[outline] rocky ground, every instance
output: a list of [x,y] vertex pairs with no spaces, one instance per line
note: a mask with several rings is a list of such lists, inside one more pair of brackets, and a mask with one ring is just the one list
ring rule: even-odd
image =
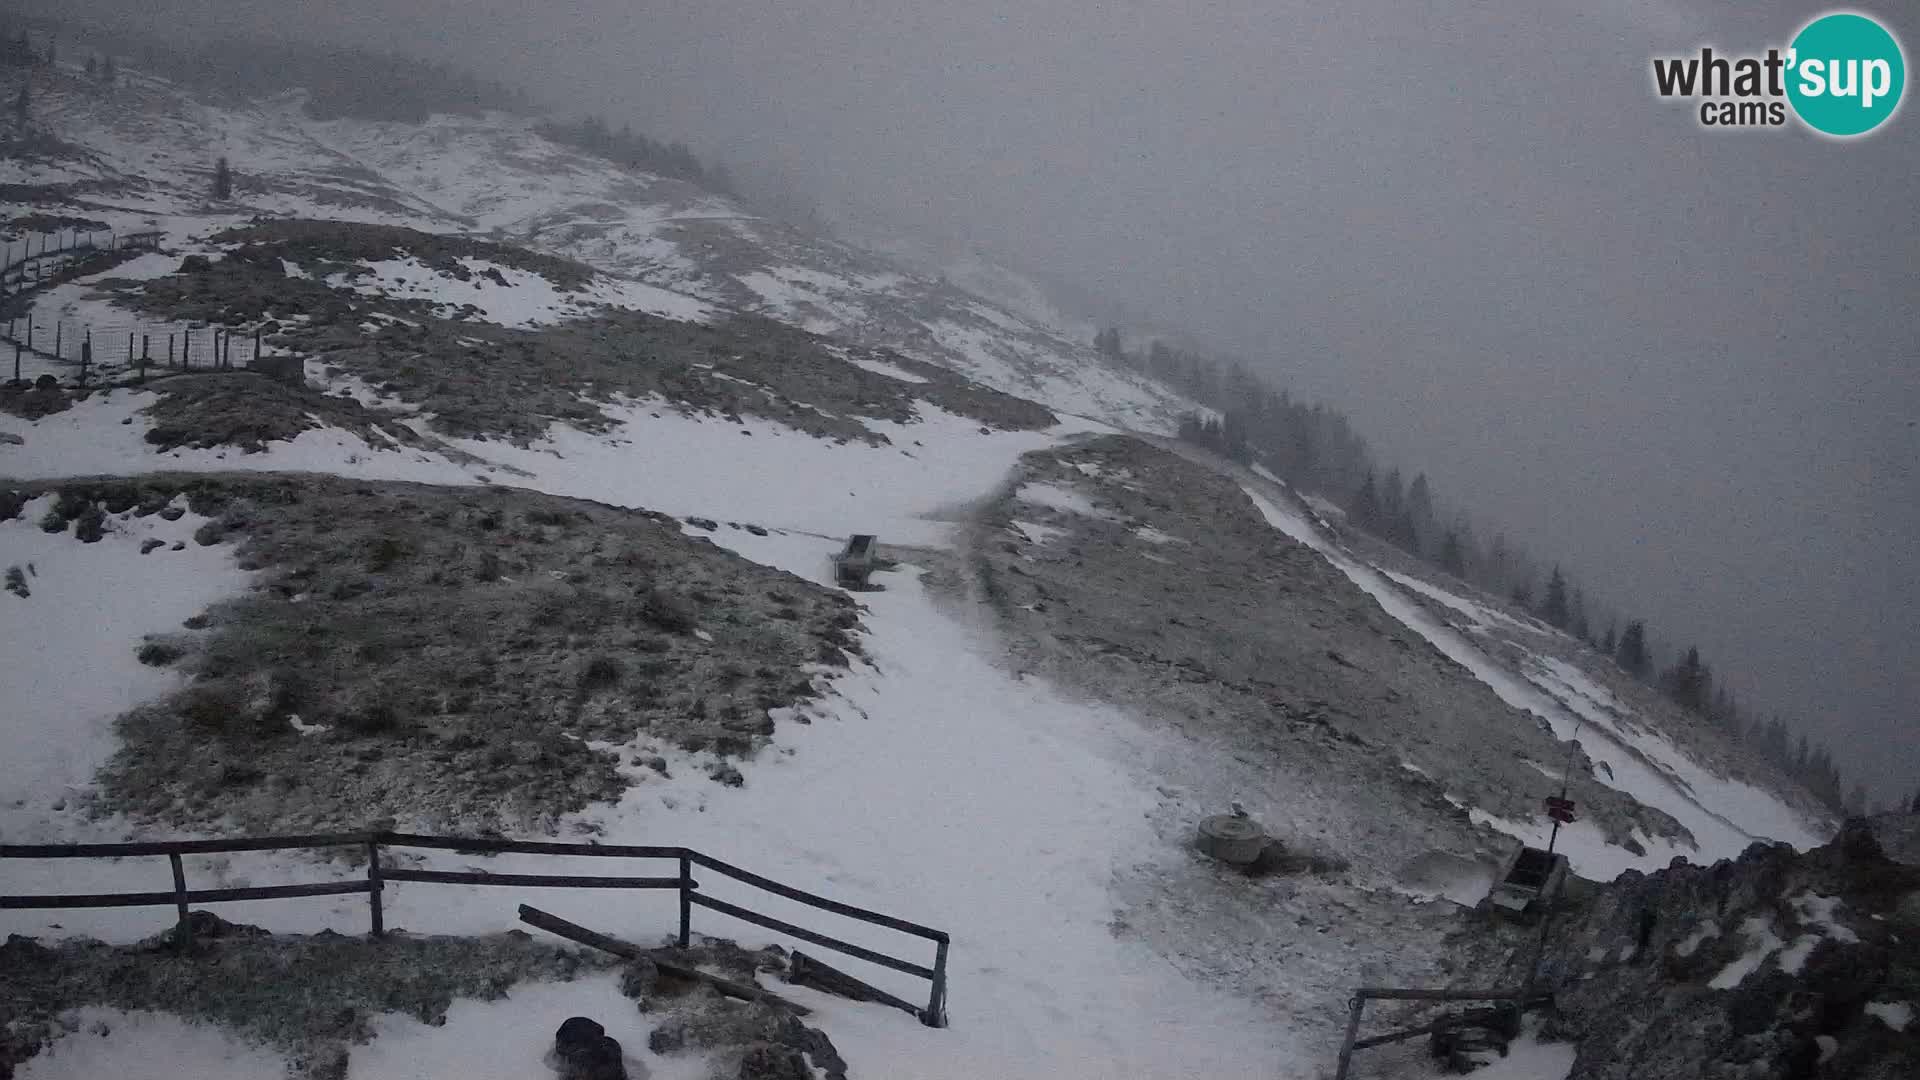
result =
[[[431,300],[365,296],[331,275],[365,271],[361,261],[411,256],[443,272],[452,284],[473,277],[462,257],[538,272],[562,289],[577,286],[591,271],[577,263],[477,240],[350,223],[285,221],[225,233],[215,239],[235,244],[218,260],[189,255],[176,273],[139,281],[103,279],[94,295],[151,317],[181,322],[261,327],[266,343],[309,359],[334,374],[354,375],[425,418],[431,431],[459,437],[501,437],[525,444],[558,420],[591,431],[611,425],[603,406],[614,399],[659,397],[672,406],[707,415],[764,417],[825,438],[887,443],[865,420],[908,421],[923,401],[999,429],[1038,429],[1056,422],[1051,411],[974,384],[945,369],[880,350],[851,348],[769,320],[741,315],[706,324],[614,310],[537,329],[513,329],[480,320],[478,309],[453,309]],[[872,360],[907,374],[906,380],[854,365],[850,359]]]
[[[377,1036],[372,1022],[382,1014],[400,1014],[430,1025],[442,1024],[456,999],[498,1000],[525,983],[563,981],[618,969],[621,991],[652,1024],[646,1050],[661,1056],[700,1058],[712,1080],[845,1080],[848,1067],[825,1034],[778,1007],[723,998],[707,983],[665,975],[650,960],[624,961],[603,953],[550,944],[518,931],[482,937],[415,936],[393,930],[380,940],[325,933],[309,936],[274,935],[196,911],[192,946],[180,949],[174,931],[129,947],[73,939],[49,946],[16,935],[0,946],[0,998],[7,1000],[7,1023],[0,1030],[0,1080],[10,1080],[16,1067],[68,1030],[68,1011],[93,1004],[131,1011],[159,1011],[211,1024],[288,1055],[291,1075],[302,1080],[345,1080],[355,1048]],[[790,957],[777,946],[751,953],[726,940],[697,938],[692,949],[661,948],[677,964],[745,984],[787,973]],[[526,1040],[552,1048],[562,1017],[525,1015]],[[605,1080],[618,1073],[570,1071],[564,1047],[550,1057],[564,1076]],[[627,1061],[641,1048],[622,1047]]]
[[317,476],[159,476],[18,486],[0,498],[0,514],[17,515],[32,498],[57,495],[40,525],[86,543],[124,515],[195,513],[211,518],[194,536],[199,544],[234,543],[242,567],[258,572],[252,590],[141,646],[142,661],[178,668],[192,679],[180,692],[121,717],[122,749],[101,774],[100,808],[163,824],[268,833],[354,827],[391,818],[456,831],[540,827],[595,800],[616,800],[628,784],[606,746],[642,741],[712,754],[715,779],[742,782],[729,760],[751,755],[774,729],[773,712],[814,696],[813,673],[857,651],[858,608],[846,595],[737,557],[659,515],[512,490],[355,482]]
[[[1029,455],[1013,485],[984,515],[972,545],[972,572],[1027,665],[1112,700],[1130,703],[1197,740],[1233,748],[1232,755],[1270,777],[1276,812],[1371,874],[1390,876],[1408,860],[1437,848],[1473,858],[1497,838],[1473,827],[1448,793],[1497,815],[1529,817],[1552,782],[1526,761],[1563,761],[1567,747],[1390,616],[1323,559],[1270,527],[1231,480],[1130,437],[1092,439],[1073,448]],[[1676,826],[1664,815],[1604,789],[1595,793],[1588,816],[1619,842],[1636,826],[1651,835],[1671,835]],[[1449,779],[1446,790],[1407,763]],[[1373,832],[1355,832],[1360,820],[1379,823]],[[1082,505],[1062,508],[1059,491]]]
[[[1920,863],[1904,845],[1917,829],[1915,814],[1854,820],[1828,845],[1800,855],[1785,845],[1755,844],[1742,858],[1708,867],[1681,865],[1649,875],[1630,872],[1584,901],[1572,902],[1555,915],[1540,980],[1556,997],[1543,1033],[1577,1044],[1577,1058],[1569,1080],[1826,1080],[1892,1080],[1920,1075],[1920,1040],[1906,1019],[1920,1010]],[[1463,962],[1524,977],[1537,932],[1495,923],[1470,923],[1448,945]]]

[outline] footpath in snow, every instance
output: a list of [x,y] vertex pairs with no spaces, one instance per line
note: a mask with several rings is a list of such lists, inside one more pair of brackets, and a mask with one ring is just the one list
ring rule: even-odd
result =
[[[1114,874],[1156,853],[1154,785],[1137,764],[1157,757],[1159,738],[1114,709],[1080,702],[1000,666],[995,645],[924,588],[915,566],[880,575],[885,591],[864,594],[867,659],[832,677],[828,695],[780,721],[771,745],[743,767],[745,787],[727,788],[705,777],[700,756],[668,752],[673,780],[629,764],[636,781],[623,800],[562,823],[562,838],[589,824],[604,843],[683,844],[795,886],[950,932],[950,1029],[933,1030],[896,1011],[791,988],[862,1074],[929,1078],[1314,1076],[1325,1047],[1306,1053],[1273,1010],[1192,981],[1147,947],[1115,936]],[[991,491],[1025,449],[1065,434],[970,436],[938,420],[903,433],[928,444],[823,457],[782,451],[811,445],[742,435],[730,425],[709,425],[732,446],[761,448],[727,483],[700,491],[674,469],[636,469],[619,442],[565,444],[518,459],[529,486],[626,503],[777,526],[767,537],[723,528],[716,539],[748,557],[825,583],[843,531],[781,531],[777,511],[828,505],[889,537],[938,544],[948,531],[931,517]],[[670,892],[619,899],[570,892],[394,883],[386,890],[387,925],[426,934],[512,929],[519,902],[637,941],[661,941],[678,921]],[[188,547],[202,566],[190,591],[159,597],[141,618],[103,621],[63,644],[83,666],[90,658],[131,654],[143,631],[170,628],[204,604],[245,584],[228,551]],[[932,943],[805,908],[709,874],[702,891],[826,933],[930,964]],[[223,916],[286,932],[365,932],[366,906],[358,897],[220,904]],[[59,730],[83,712],[100,724],[129,703],[165,690],[150,671],[111,668],[93,700],[54,692],[47,708],[19,718],[22,737]],[[24,864],[23,891],[166,888],[165,860]],[[195,887],[311,881],[353,872],[288,853],[187,858]],[[165,909],[5,913],[0,930],[135,939],[164,927]],[[353,1075],[403,1075],[449,1037],[439,1030],[394,1022]],[[938,483],[888,483],[885,495],[845,481],[844,465],[886,457],[907,474],[939,474]],[[115,827],[45,810],[42,821],[11,821],[7,832],[117,839]],[[565,873],[566,863],[535,857],[482,859],[432,852],[421,866]],[[694,928],[752,946],[783,941],[779,935],[700,909]],[[6,525],[11,556],[30,542],[85,556],[90,548],[18,521]],[[927,983],[838,957],[850,969],[908,999],[924,999]],[[469,1076],[523,1076],[526,1062],[509,1055],[475,1062]],[[650,429],[637,420],[621,436],[629,453]],[[99,742],[66,775],[82,775],[108,746]],[[450,1017],[486,1029],[488,1010]],[[517,995],[532,1003],[551,990],[526,986]],[[832,526],[816,507],[803,524]],[[9,762],[6,783],[26,783]],[[77,597],[80,611],[104,598]],[[622,872],[598,860],[592,872]]]

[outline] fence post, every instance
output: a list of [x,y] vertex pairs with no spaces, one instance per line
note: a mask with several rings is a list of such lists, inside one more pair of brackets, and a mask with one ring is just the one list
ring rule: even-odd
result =
[[141,353],[139,363],[139,374],[140,382],[144,384],[146,377],[146,370],[151,357],[151,335],[142,334],[141,339]]
[[946,1007],[946,985],[949,942],[942,940],[937,943],[936,960],[928,1007],[922,1018],[923,1025],[934,1028],[943,1028],[947,1026]]
[[1365,998],[1357,993],[1349,1000],[1349,1015],[1342,1046],[1337,1061],[1335,1080],[1346,1080],[1350,1068],[1354,1045],[1365,1005]]
[[20,342],[15,341],[16,349],[14,363],[13,378],[15,382],[19,382],[21,378],[21,360],[24,349]]
[[134,354],[133,349],[135,334],[131,329],[128,334],[127,341],[126,361],[127,366],[132,366]]
[[89,365],[92,359],[92,350],[89,330],[87,338],[82,343],[80,357],[80,366],[78,380],[79,389],[85,390]]
[[181,358],[181,370],[190,370],[191,344],[191,328],[183,331],[183,344]]
[[56,360],[63,359],[62,352],[62,334],[64,323],[60,320],[56,320],[56,338],[53,353]]
[[221,367],[226,370],[231,370],[231,344],[233,333],[229,328],[224,335],[224,348],[221,359]]
[[377,938],[384,937],[384,926],[382,900],[383,880],[381,874],[379,844],[376,836],[370,836],[367,842],[370,918],[372,935]]
[[256,327],[253,336],[253,351],[251,360],[249,364],[250,367],[256,366],[260,358],[262,338],[262,331],[260,327]]
[[187,900],[184,870],[181,855],[172,852],[169,857],[173,879],[177,913],[177,947],[184,951],[191,945],[191,925]]
[[684,851],[680,854],[679,911],[679,947],[683,949],[690,947],[691,923],[691,890],[692,886],[691,871],[691,862],[689,854]]

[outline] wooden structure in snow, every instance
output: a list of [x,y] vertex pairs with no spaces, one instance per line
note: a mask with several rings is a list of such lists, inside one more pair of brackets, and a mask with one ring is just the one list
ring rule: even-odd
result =
[[850,536],[844,549],[833,557],[836,584],[847,589],[869,589],[869,577],[875,567],[877,541],[875,536],[868,534],[855,534]]
[[1485,902],[1492,909],[1524,917],[1536,916],[1559,895],[1568,874],[1567,856],[1524,845],[1508,859]]

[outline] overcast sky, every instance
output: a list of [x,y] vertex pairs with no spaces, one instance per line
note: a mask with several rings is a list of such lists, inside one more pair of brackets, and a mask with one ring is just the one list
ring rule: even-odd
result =
[[[776,167],[824,201],[888,223],[960,238],[1238,350],[1297,390],[1345,408],[1386,459],[1429,472],[1439,488],[1578,574],[1669,641],[1696,642],[1752,701],[1804,716],[1846,766],[1885,795],[1920,788],[1920,341],[1911,318],[1920,269],[1920,115],[1911,107],[1866,140],[1832,143],[1797,128],[1715,133],[1651,93],[1651,55],[1782,46],[1821,5],[1661,3],[1193,2],[578,0],[566,5],[499,0],[70,0],[171,23],[314,33],[438,54],[734,160]],[[1910,63],[1920,26],[1883,18],[1907,42]]]

